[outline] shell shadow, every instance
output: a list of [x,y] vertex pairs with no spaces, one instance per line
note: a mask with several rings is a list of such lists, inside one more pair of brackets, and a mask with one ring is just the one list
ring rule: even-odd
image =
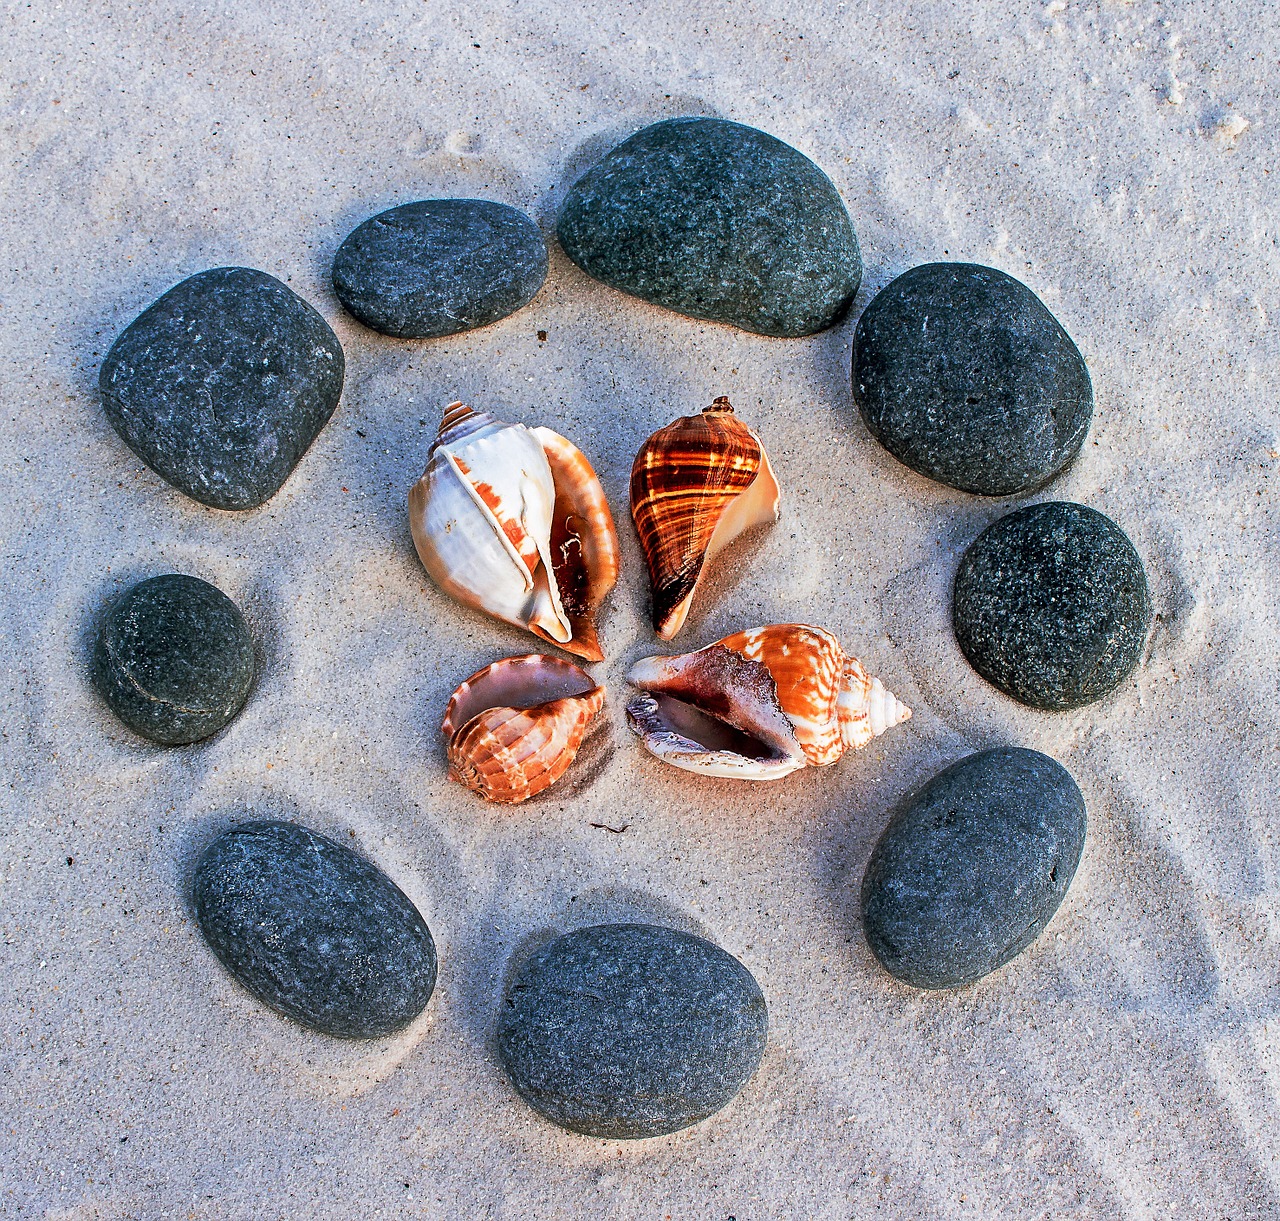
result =
[[[766,523],[747,530],[705,565],[685,623],[674,641],[656,641],[663,651],[682,652],[694,647],[680,642],[684,639],[701,639],[714,624],[722,623],[729,608],[743,603],[736,596],[740,590],[750,591],[759,581],[759,570],[768,568],[770,552],[783,549],[785,538],[777,523]],[[719,636],[738,629],[732,626]],[[759,597],[766,598],[767,594],[762,590]],[[645,612],[652,608],[650,599]]]
[[613,721],[602,712],[593,721],[573,761],[561,779],[523,804],[531,807],[558,802],[562,804],[587,793],[610,771],[615,761],[617,742]]

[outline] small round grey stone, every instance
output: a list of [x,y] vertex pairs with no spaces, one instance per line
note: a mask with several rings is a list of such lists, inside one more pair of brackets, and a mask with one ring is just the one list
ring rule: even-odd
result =
[[188,744],[214,734],[235,717],[245,703],[254,677],[254,647],[249,630],[237,606],[213,585],[189,575],[171,574],[145,580],[130,588],[107,613],[99,634],[92,664],[95,685],[117,716],[136,733],[164,745]]
[[1113,691],[1134,671],[1140,660],[1153,610],[1142,560],[1124,532],[1107,517],[1088,507],[1067,502],[1045,502],[1020,509],[996,521],[965,551],[954,582],[953,627],[960,647],[977,672],[1001,690],[1025,704],[1049,711],[1080,707]]
[[1091,383],[1085,362],[1064,328],[1029,288],[1001,271],[973,264],[933,263],[911,268],[880,291],[862,314],[855,331],[852,378],[854,397],[868,429],[898,460],[924,476],[965,491],[997,496],[1033,490],[1057,475],[1079,453],[1094,409]]
[[798,150],[755,128],[724,120],[686,116],[649,125],[616,147],[575,184],[567,196],[558,221],[558,240],[571,259],[592,277],[632,295],[692,317],[728,323],[766,336],[803,336],[828,328],[845,315],[861,281],[862,263],[856,236],[841,196],[825,173]]
[[398,338],[433,338],[485,326],[520,309],[536,295],[547,275],[548,257],[545,242],[533,221],[515,208],[495,202],[469,199],[445,199],[414,202],[385,211],[360,224],[341,244],[333,264],[333,286],[344,307],[367,327]]
[[873,851],[861,886],[864,926],[871,949],[891,975],[912,986],[931,990],[971,984],[1011,960],[1041,933],[1064,898],[1080,859],[1086,835],[1086,812],[1082,795],[1068,771],[1051,758],[1026,748],[1003,748],[971,755],[941,772],[893,816]]
[[196,867],[193,898],[200,929],[217,957],[242,986],[270,1007],[312,1029],[342,1038],[377,1038],[403,1028],[424,1009],[434,990],[438,968],[431,934],[416,907],[384,873],[340,843],[287,822],[251,822],[236,827],[213,842]]
[[587,1135],[618,1139],[650,1137],[676,1131],[705,1118],[729,1102],[753,1074],[764,1052],[768,1016],[763,994],[749,971],[733,956],[704,939],[669,928],[640,924],[614,924],[584,928],[560,937],[537,953],[521,970],[500,1011],[497,1034],[500,1056],[517,1090],[533,1108],[560,1126]]
[[345,365],[340,342],[318,312],[277,278],[253,269],[225,266],[196,274],[176,285],[140,314],[115,341],[100,369],[99,385],[107,418],[128,446],[161,477],[198,502],[218,509],[243,510],[261,505],[279,489],[335,410],[341,394]]

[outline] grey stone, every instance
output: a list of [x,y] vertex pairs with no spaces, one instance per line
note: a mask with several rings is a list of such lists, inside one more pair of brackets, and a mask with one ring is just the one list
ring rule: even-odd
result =
[[536,954],[520,972],[501,1009],[498,1022],[498,1052],[516,1088],[534,1109],[562,1127],[587,1135],[619,1139],[657,1136],[687,1127],[725,1106],[751,1077],[762,1057],[768,1029],[765,999],[751,973],[733,956],[702,938],[668,928],[641,924],[613,924],[584,928],[562,936]]
[[193,275],[165,293],[133,321],[113,344],[100,370],[99,384],[107,417],[128,446],[161,477],[196,501],[219,509],[242,510],[261,505],[279,489],[335,410],[344,384],[344,356],[338,340],[321,315],[283,283],[263,271],[226,266]]
[[978,673],[1013,698],[1034,707],[1057,711],[1082,706],[1115,690],[1134,670],[1140,661],[1153,609],[1143,563],[1124,531],[1104,515],[1082,505],[1065,502],[1045,502],[1020,509],[994,522],[965,552],[954,581],[953,626],[959,646]]
[[1041,933],[1064,898],[1081,857],[1087,829],[1083,795],[1066,769],[1046,755],[1022,748],[1003,748],[971,755],[941,772],[895,814],[873,850],[862,884],[864,927],[872,951],[890,974],[914,987],[932,989],[960,987],[972,983],[1011,960]]
[[165,745],[187,744],[216,733],[237,715],[247,698],[254,676],[254,646],[249,630],[237,606],[213,585],[189,575],[170,574],[142,581],[127,591],[107,613],[99,634],[92,667],[96,687],[119,718],[138,734]]
[[613,149],[570,190],[560,214],[557,237],[570,259],[595,279],[650,302],[693,317],[727,323],[769,336],[802,336],[828,328],[844,316],[861,282],[862,264],[856,236],[843,201],[828,176],[798,150],[754,128],[718,119],[686,117],[649,125]]
[[545,243],[534,221],[513,207],[489,201],[466,199],[441,199],[411,203],[385,211],[362,223],[342,242],[333,264],[333,286],[344,307],[367,327],[398,338],[428,338],[445,336],[484,326],[515,312],[533,299],[547,277],[548,257]]
[[414,905],[384,873],[343,845],[292,823],[247,822],[222,835],[206,850],[195,871],[194,902],[201,931],[213,951],[239,983],[265,1004],[310,1028],[343,1038],[379,1038],[404,1027],[424,1009],[434,989],[438,967],[431,933]]
[[1029,288],[999,270],[970,264],[934,263],[911,268],[880,291],[862,314],[854,333],[853,394],[869,431],[900,461],[921,474],[961,490],[995,496],[1028,491],[1042,485],[1066,467],[1082,446],[1094,408],[1091,381],[1082,356],[1062,326]]

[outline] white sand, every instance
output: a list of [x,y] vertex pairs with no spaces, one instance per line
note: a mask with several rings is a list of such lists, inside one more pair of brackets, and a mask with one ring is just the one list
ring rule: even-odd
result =
[[[0,1215],[51,1218],[499,1217],[632,1218],[1273,1217],[1280,1214],[1280,846],[1276,834],[1278,550],[1276,6],[1268,3],[936,4],[692,4],[223,4],[215,17],[181,4],[61,4],[9,5],[3,19],[3,241],[10,269],[0,301],[6,607]],[[554,249],[548,285],[527,310],[473,335],[427,343],[387,341],[343,316],[326,278],[334,249],[354,224],[384,207],[432,195],[482,195],[529,209],[548,230],[565,187],[599,151],[648,121],[681,113],[717,114],[761,126],[814,156],[849,201],[868,267],[856,308],[907,266],[948,256],[1003,267],[1042,294],[1090,360],[1098,409],[1081,459],[1041,497],[1076,499],[1114,516],[1145,556],[1160,616],[1143,669],[1113,698],[1069,715],[1024,710],[983,683],[961,658],[949,628],[949,582],[962,549],[1009,505],[952,492],[908,473],[870,439],[849,403],[850,323],[807,341],[774,341],[664,313],[592,283]],[[436,729],[447,694],[472,669],[533,642],[448,601],[427,580],[410,542],[404,504],[443,406],[454,399],[566,432],[594,459],[620,520],[626,570],[605,619],[612,742],[541,803],[492,809],[446,780]],[[917,714],[856,758],[761,789],[697,780],[644,756],[623,725],[626,666],[656,646],[647,623],[647,581],[625,510],[628,464],[645,434],[723,392],[765,437],[784,491],[784,521],[724,565],[680,641],[691,648],[754,622],[808,618],[832,628]],[[701,930],[744,960],[768,994],[773,1029],[762,1070],[728,1110],[683,1134],[632,1144],[580,1139],[539,1120],[506,1084],[488,1042],[505,963],[538,930],[642,912]],[[148,472],[109,429],[95,390],[100,355],[141,308],[186,275],[227,263],[283,277],[332,321],[350,370],[341,407],[279,496],[243,515],[201,509]],[[1089,844],[1070,896],[1042,939],[1004,971],[961,993],[925,995],[895,984],[873,961],[860,931],[856,886],[891,802],[964,753],[1003,742],[1040,748],[1073,771],[1089,803]],[[428,1012],[401,1038],[355,1045],[309,1034],[266,1011],[224,974],[193,928],[185,898],[192,861],[220,826],[248,812],[295,817],[365,850],[419,903],[437,939],[443,970]],[[103,603],[134,580],[174,569],[210,578],[245,607],[263,647],[261,680],[240,720],[210,743],[176,751],[150,747],[116,722],[86,681],[86,653]]]

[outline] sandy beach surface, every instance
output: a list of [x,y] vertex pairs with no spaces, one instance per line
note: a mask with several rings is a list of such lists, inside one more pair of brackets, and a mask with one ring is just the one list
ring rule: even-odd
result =
[[[0,872],[0,1215],[18,1218],[806,1218],[1240,1218],[1280,1216],[1280,857],[1275,797],[1280,748],[1277,127],[1279,9],[1261,2],[571,4],[38,2],[4,9],[0,360],[5,701]],[[869,436],[850,400],[852,323],[877,290],[909,266],[940,258],[1008,270],[1040,294],[1087,356],[1098,404],[1084,451],[1037,499],[1074,499],[1114,517],[1144,556],[1158,613],[1141,669],[1111,698],[1072,713],[1040,713],[1011,702],[969,669],[950,631],[950,580],[968,542],[1016,503],[955,493],[900,466]],[[404,506],[444,406],[454,399],[567,434],[593,459],[619,520],[625,568],[603,619],[608,726],[546,799],[494,809],[447,780],[438,719],[454,685],[487,661],[531,649],[531,638],[457,606],[434,588],[415,556]],[[644,565],[625,509],[629,463],[644,436],[723,393],[763,436],[783,490],[782,520],[721,562],[678,643],[690,649],[757,622],[808,620],[829,627],[916,713],[857,756],[762,787],[696,779],[644,755],[624,724],[627,666],[655,648]],[[590,281],[553,244],[557,203],[594,157],[647,122],[682,114],[718,115],[761,127],[813,156],[843,192],[863,246],[867,274],[848,322],[808,340],[772,340],[661,311]],[[634,915],[701,932],[743,960],[767,993],[772,1028],[760,1072],[720,1115],[671,1137],[627,1143],[578,1137],[544,1122],[514,1094],[492,1051],[493,1017],[512,955],[547,931]],[[234,263],[272,272],[316,306],[342,339],[349,371],[340,408],[280,493],[258,511],[203,509],[146,470],[109,427],[96,390],[99,362],[119,331],[161,292],[195,271]],[[1008,968],[958,992],[920,993],[892,981],[867,950],[856,893],[869,852],[896,801],[965,753],[1003,743],[1038,748],[1071,769],[1088,802],[1089,838],[1073,888],[1045,934]],[[412,896],[436,936],[441,980],[424,1015],[393,1039],[346,1043],[310,1033],[265,1009],[223,972],[192,923],[192,863],[217,831],[251,815],[293,818],[359,848]],[[391,341],[343,314],[327,278],[336,246],[357,222],[391,205],[436,195],[498,199],[530,212],[551,242],[551,275],[530,307],[488,328],[443,341]],[[244,608],[260,648],[260,678],[241,717],[205,744],[164,750],[130,734],[93,692],[86,662],[102,608],[132,581],[173,570],[210,579]]]

